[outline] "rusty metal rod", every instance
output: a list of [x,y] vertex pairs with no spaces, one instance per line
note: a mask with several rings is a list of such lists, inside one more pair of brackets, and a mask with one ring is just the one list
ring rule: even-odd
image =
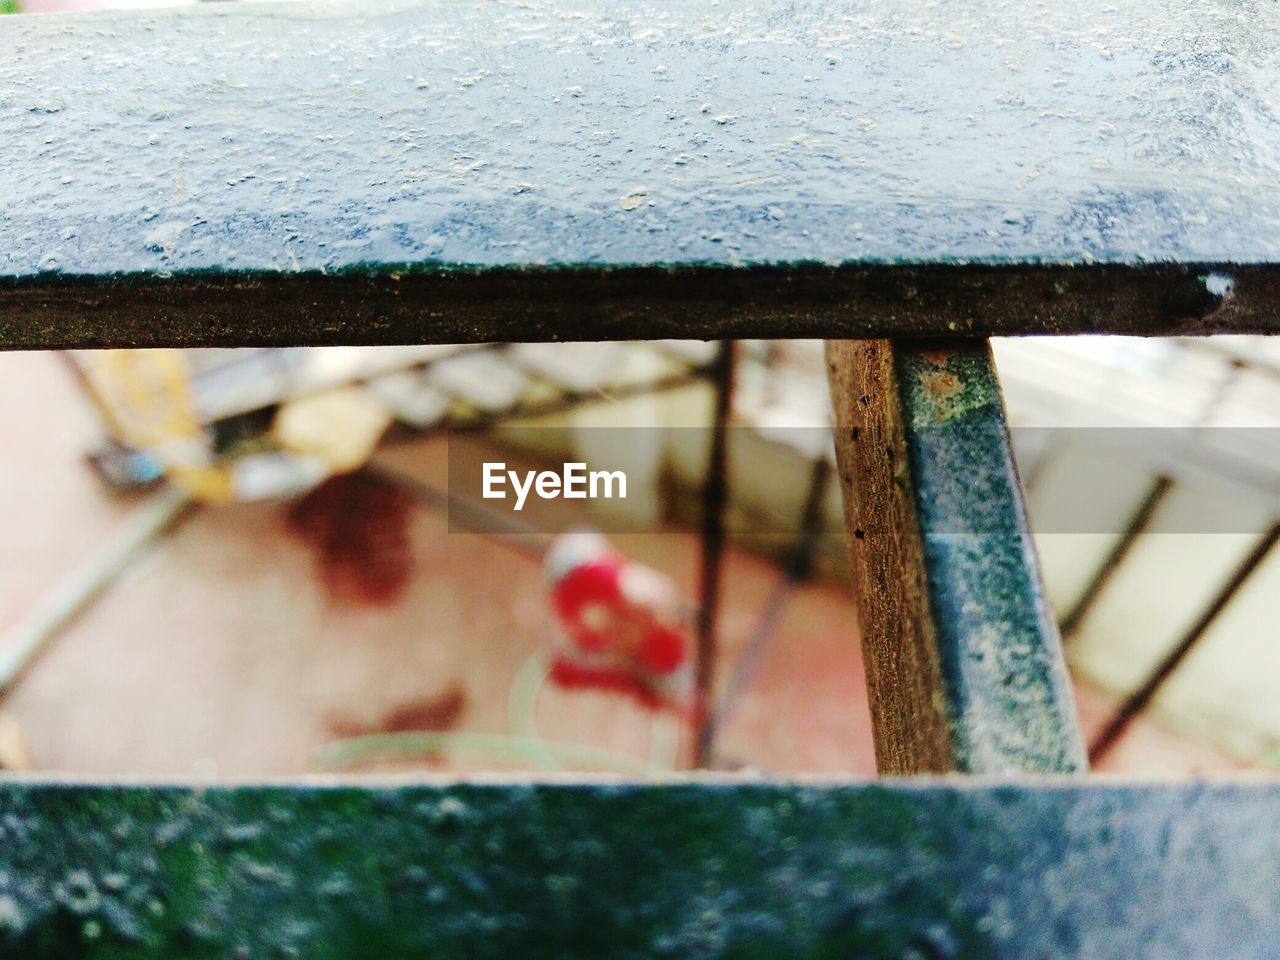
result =
[[1111,750],[1137,716],[1145,710],[1171,675],[1190,653],[1249,578],[1262,563],[1280,538],[1280,523],[1275,523],[1259,540],[1237,567],[1207,608],[1137,690],[1132,692],[1089,747],[1090,762],[1096,763]]
[[832,468],[825,456],[820,455],[814,462],[810,478],[810,485],[803,511],[800,532],[784,563],[783,571],[777,580],[763,611],[757,620],[742,655],[738,660],[721,696],[707,721],[706,733],[709,744],[714,745],[714,739],[737,705],[767,651],[787,603],[797,587],[812,578],[815,551],[821,534],[826,490],[829,488]]
[[29,614],[0,639],[0,701],[6,696],[43,650],[71,623],[127,571],[149,546],[172,529],[194,509],[195,503],[184,493],[167,487],[134,510],[85,564],[72,572],[46,597],[41,599]]
[[725,545],[725,513],[728,496],[728,422],[731,411],[736,361],[736,343],[732,339],[721,342],[713,367],[716,395],[713,430],[707,470],[703,491],[701,571],[697,623],[697,658],[695,680],[695,704],[696,732],[694,746],[694,767],[705,767],[710,764],[714,726],[711,721],[711,704],[718,648],[716,625],[722,574],[722,561]]
[[1061,620],[1060,627],[1064,640],[1074,634],[1085,617],[1093,607],[1103,590],[1134,545],[1137,539],[1148,527],[1157,509],[1174,484],[1170,477],[1162,475],[1158,477],[1131,518],[1119,540],[1110,551],[1080,596]]

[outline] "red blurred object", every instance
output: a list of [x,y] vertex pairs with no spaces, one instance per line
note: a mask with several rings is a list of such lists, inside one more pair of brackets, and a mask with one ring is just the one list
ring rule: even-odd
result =
[[414,560],[408,529],[413,504],[409,495],[389,481],[367,472],[334,475],[288,508],[287,527],[311,545],[317,558],[320,577],[331,599],[336,602],[383,606],[397,602],[412,579]]
[[552,601],[560,631],[560,641],[553,656],[549,679],[561,687],[606,690],[624,694],[653,709],[672,709],[688,714],[691,710],[693,688],[691,642],[683,620],[678,592],[667,578],[614,552],[603,538],[593,533],[571,533],[559,539],[548,554],[547,563],[552,582]]

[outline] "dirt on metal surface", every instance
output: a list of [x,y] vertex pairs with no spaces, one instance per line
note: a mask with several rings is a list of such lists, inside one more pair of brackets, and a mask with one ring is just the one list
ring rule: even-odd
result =
[[948,336],[1098,331],[1152,334],[1275,331],[1280,271],[1280,120],[1271,103],[1280,80],[1280,24],[1195,0],[1031,5],[1000,0],[874,5],[847,15],[824,4],[762,0],[728,14],[712,0],[692,0],[658,11],[597,2],[568,18],[549,5],[473,0],[366,9],[300,4],[287,11],[241,4],[0,20],[1,145],[12,168],[0,230],[0,349],[44,346],[453,342],[651,337]]
[[1273,882],[1280,857],[1280,787],[1265,782],[1200,784],[1077,784],[1049,778],[1008,782],[975,778],[775,783],[712,777],[656,784],[602,782],[437,784],[370,780],[288,786],[75,785],[35,780],[0,780],[0,952],[7,957],[303,957],[314,960],[360,957],[511,958],[618,957],[986,960],[990,958],[1127,957],[1270,960],[1280,936],[1280,887]]

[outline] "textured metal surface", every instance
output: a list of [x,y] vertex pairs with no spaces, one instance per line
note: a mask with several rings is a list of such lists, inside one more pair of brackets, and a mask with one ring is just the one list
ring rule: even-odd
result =
[[895,357],[913,489],[931,607],[959,769],[976,772],[1083,771],[1087,766],[1056,620],[1048,605],[1012,449],[998,379],[987,343],[898,348]]
[[0,953],[7,957],[380,957],[687,957],[924,958],[1124,956],[1271,958],[1280,930],[1280,789],[1274,785],[1152,786],[989,785],[919,781],[853,785],[481,786],[374,788],[257,787],[213,788],[72,786],[0,781]]
[[1193,267],[1060,267],[759,265],[754,267],[449,269],[366,264],[340,273],[262,273],[137,274],[106,278],[47,274],[0,281],[0,348],[124,346],[250,346],[761,337],[971,336],[1097,332],[1170,335],[1280,330],[1280,273],[1267,266],[1233,269],[1233,295],[1221,302],[1194,295],[1215,272]]
[[960,771],[985,774],[1076,772],[1087,768],[1057,628],[1045,599],[993,363],[987,343],[829,341],[828,361],[836,423],[836,450],[843,487],[856,601],[865,651],[878,769],[890,773]]
[[[1279,22],[1236,2],[1055,3],[855,4],[765,2],[744,8],[697,0],[667,9],[591,1],[569,11],[551,2],[444,0],[371,16],[352,6],[248,6],[0,20],[0,142],[10,174],[0,218],[0,345],[446,341],[664,336],[918,335],[950,332],[1275,330],[1280,232]],[[1235,279],[1228,305],[1200,281],[1215,271]],[[904,264],[980,265],[966,273],[906,272]]]

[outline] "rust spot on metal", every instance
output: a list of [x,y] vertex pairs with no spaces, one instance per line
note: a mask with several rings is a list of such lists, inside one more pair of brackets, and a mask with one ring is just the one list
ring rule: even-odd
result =
[[921,383],[925,390],[931,398],[940,403],[944,403],[963,392],[964,386],[962,381],[956,374],[946,371],[927,371],[921,374]]
[[919,352],[919,357],[936,366],[945,367],[950,361],[953,355],[951,352],[943,350],[924,350]]

